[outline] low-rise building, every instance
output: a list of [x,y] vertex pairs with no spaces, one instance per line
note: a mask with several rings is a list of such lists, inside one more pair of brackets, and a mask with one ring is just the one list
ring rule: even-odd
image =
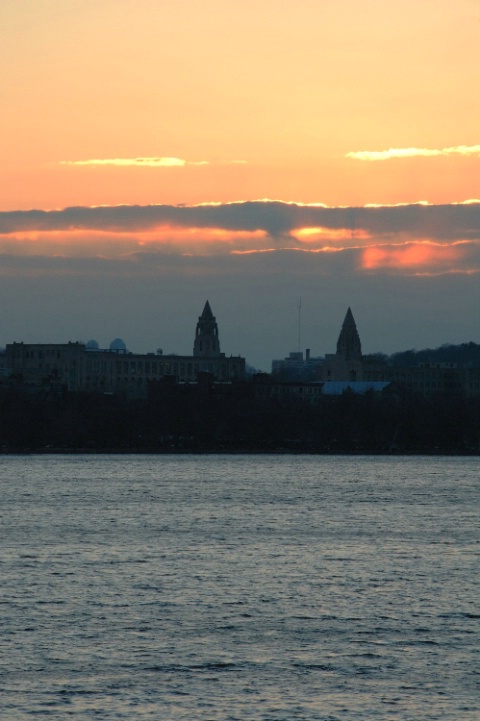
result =
[[156,353],[136,354],[127,351],[125,345],[117,339],[108,350],[101,350],[94,344],[71,342],[64,344],[33,344],[17,342],[6,345],[4,364],[9,374],[27,384],[62,387],[71,392],[123,393],[131,397],[147,397],[149,383],[170,376],[181,382],[196,382],[200,373],[210,373],[215,381],[226,382],[243,379],[245,375],[245,359],[240,356],[228,356],[221,354],[216,320],[207,301],[197,324],[192,356],[164,355],[160,350]]
[[280,380],[287,381],[317,381],[321,376],[324,359],[322,358],[311,357],[310,353],[310,349],[306,349],[305,358],[303,356],[303,352],[299,351],[290,353],[286,358],[272,361],[272,375]]

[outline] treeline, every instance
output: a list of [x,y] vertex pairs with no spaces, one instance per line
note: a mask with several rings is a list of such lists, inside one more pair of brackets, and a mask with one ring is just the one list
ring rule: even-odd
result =
[[321,397],[318,405],[279,404],[270,399],[261,401],[255,396],[254,384],[244,383],[221,392],[214,388],[158,387],[147,401],[135,401],[116,396],[83,394],[47,395],[29,394],[21,389],[11,388],[0,395],[0,449],[3,453],[36,452],[262,452],[476,454],[480,452],[480,403],[478,399],[458,397],[417,397],[411,394],[357,395],[348,392],[338,397]]
[[413,367],[423,364],[452,363],[461,367],[480,367],[480,345],[472,342],[455,345],[446,344],[436,349],[408,350],[396,353],[390,356],[383,356],[387,361],[398,367]]

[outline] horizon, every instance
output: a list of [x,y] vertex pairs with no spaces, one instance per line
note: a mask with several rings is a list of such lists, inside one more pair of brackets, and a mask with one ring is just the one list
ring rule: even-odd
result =
[[[191,356],[192,349],[180,352],[169,351],[159,347],[140,351],[129,346],[121,334],[104,343],[96,338],[91,337],[85,340],[72,338],[54,343],[49,340],[30,341],[22,340],[8,341],[1,350],[5,350],[6,345],[17,343],[48,345],[59,343],[77,343],[85,346],[93,352],[118,352],[118,348],[112,348],[112,345],[121,342],[126,348],[120,352],[133,355]],[[271,365],[274,360],[282,360],[288,358],[291,353],[302,353],[302,358],[306,358],[306,351],[309,351],[311,359],[322,359],[331,353],[335,353],[336,341],[332,343],[332,347],[320,353],[312,352],[309,346],[304,344],[300,347],[288,350],[280,357],[272,357],[267,368],[257,368],[250,363],[248,358],[241,352],[237,354],[231,354],[223,350],[221,338],[221,327],[219,330],[220,352],[226,356],[237,355],[244,357],[248,367],[261,372],[271,372]],[[381,349],[374,351],[362,352],[363,356],[380,354],[391,358],[397,354],[412,352],[436,351],[446,347],[457,347],[473,343],[477,345],[474,340],[465,340],[458,343],[451,343],[446,341],[434,347],[428,346],[399,348],[392,352],[386,353]],[[88,348],[89,344],[97,344]],[[340,333],[340,327],[337,336],[337,340]],[[296,330],[301,334],[301,328]],[[297,304],[297,314],[299,309]]]

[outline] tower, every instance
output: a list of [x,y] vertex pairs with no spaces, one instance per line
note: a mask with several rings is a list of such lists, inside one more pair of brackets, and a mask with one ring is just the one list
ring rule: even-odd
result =
[[323,378],[327,381],[353,382],[363,380],[363,361],[360,338],[356,326],[351,309],[348,308],[337,342],[337,349],[335,354],[326,354],[323,369]]
[[362,356],[360,339],[353,316],[350,308],[348,308],[341,330],[337,343],[337,350],[336,355],[347,361],[356,360],[361,360]]
[[196,328],[193,352],[194,357],[211,357],[220,355],[220,347],[218,335],[218,327],[207,299],[202,313],[198,321]]

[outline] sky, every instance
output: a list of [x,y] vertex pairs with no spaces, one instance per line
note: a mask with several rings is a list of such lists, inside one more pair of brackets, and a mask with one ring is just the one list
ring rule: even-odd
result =
[[195,324],[207,298],[217,318],[222,352],[243,355],[252,366],[268,371],[272,360],[309,347],[313,356],[333,352],[347,307],[352,308],[365,352],[391,352],[480,340],[480,0],[423,0],[419,3],[387,0],[101,0],[2,0],[0,7],[0,299],[3,307],[0,346],[14,341],[53,342],[96,339],[101,348],[120,336],[133,352],[192,353]]

